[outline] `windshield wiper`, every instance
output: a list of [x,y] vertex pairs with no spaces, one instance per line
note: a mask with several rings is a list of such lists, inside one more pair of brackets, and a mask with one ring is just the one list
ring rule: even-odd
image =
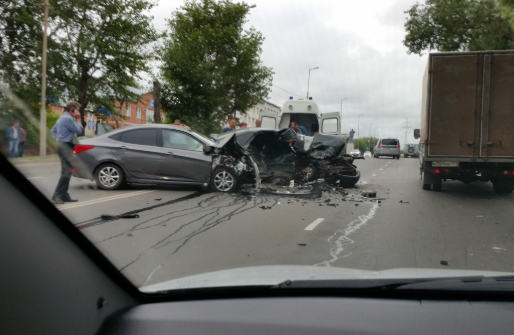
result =
[[473,276],[469,277],[422,278],[408,279],[372,279],[330,280],[297,280],[293,281],[287,280],[273,287],[275,289],[338,289],[352,291],[394,291],[396,290],[427,291],[507,291],[514,292],[514,276],[502,276],[494,277]]

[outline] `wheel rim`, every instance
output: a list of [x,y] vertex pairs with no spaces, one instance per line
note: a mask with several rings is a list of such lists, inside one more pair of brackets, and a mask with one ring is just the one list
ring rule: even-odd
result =
[[235,183],[234,178],[231,174],[226,171],[221,171],[215,175],[214,182],[214,186],[215,186],[217,190],[224,192],[228,191],[233,187],[234,183]]
[[114,187],[118,183],[120,179],[120,175],[118,170],[113,167],[108,166],[110,167],[105,167],[100,170],[99,175],[99,180],[102,186],[107,187]]

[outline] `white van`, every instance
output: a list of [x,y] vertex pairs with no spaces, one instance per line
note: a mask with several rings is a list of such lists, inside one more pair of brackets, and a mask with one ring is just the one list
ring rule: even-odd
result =
[[340,123],[340,112],[320,113],[318,106],[313,100],[299,99],[293,100],[292,98],[284,103],[282,109],[277,116],[275,112],[261,111],[259,118],[262,122],[261,127],[266,128],[281,129],[288,128],[291,122],[296,122],[299,126],[303,126],[307,130],[308,136],[312,136],[317,133],[329,135],[340,135],[341,124]]

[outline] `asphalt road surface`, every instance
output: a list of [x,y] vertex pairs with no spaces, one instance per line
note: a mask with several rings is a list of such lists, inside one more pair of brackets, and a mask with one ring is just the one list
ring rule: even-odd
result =
[[[96,189],[93,182],[73,178],[69,193],[80,201],[57,206],[136,286],[146,285],[190,275],[239,267],[265,265],[314,265],[376,270],[396,268],[440,268],[514,271],[514,216],[513,195],[498,195],[493,192],[491,183],[475,183],[467,185],[460,182],[444,182],[442,191],[422,191],[417,159],[366,158],[355,162],[361,171],[361,182],[348,193],[357,195],[360,190],[377,190],[377,197],[384,200],[343,201],[343,196],[337,192],[325,192],[321,198],[310,200],[260,194],[253,196],[202,192],[198,189],[150,186],[130,186],[120,191],[105,191]],[[17,166],[47,197],[51,197],[59,176],[59,164],[55,162],[26,162]],[[125,213],[138,214],[140,218],[104,220],[99,217],[103,214],[118,215]],[[327,199],[338,206],[327,206]]]

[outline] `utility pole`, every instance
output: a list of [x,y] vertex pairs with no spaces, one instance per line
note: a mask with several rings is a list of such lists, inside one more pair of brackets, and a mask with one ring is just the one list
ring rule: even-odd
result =
[[158,124],[162,123],[160,111],[161,111],[161,99],[160,92],[161,88],[160,84],[158,80],[153,81],[153,88],[154,108],[154,121],[157,125]]
[[46,156],[46,121],[47,117],[46,112],[46,72],[47,50],[47,32],[48,20],[49,0],[45,0],[43,4],[44,8],[44,24],[43,39],[42,62],[42,77],[41,98],[40,121],[40,156],[42,157]]
[[407,142],[408,134],[409,129],[412,129],[412,127],[409,127],[409,123],[407,117],[405,120],[405,125],[401,128],[404,129],[405,129],[404,147],[404,151],[405,150]]

